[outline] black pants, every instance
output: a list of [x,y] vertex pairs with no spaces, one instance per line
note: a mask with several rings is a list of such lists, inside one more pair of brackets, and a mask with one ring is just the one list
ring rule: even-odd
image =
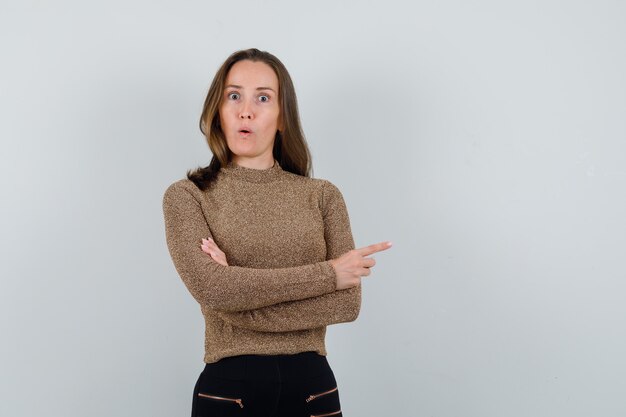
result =
[[342,417],[337,383],[325,356],[320,355],[315,352],[304,352],[292,355],[243,355],[224,358],[214,363],[206,364],[197,381],[194,389],[192,407],[192,417],[228,417],[235,416],[258,417]]

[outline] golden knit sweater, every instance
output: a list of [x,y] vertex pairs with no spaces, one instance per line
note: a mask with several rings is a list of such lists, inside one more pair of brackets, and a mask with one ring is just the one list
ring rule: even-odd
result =
[[[231,162],[220,170],[216,179],[206,191],[202,191],[191,181],[185,178],[172,183],[164,192],[163,207],[167,245],[175,267],[186,287],[199,304],[205,320],[205,349],[204,362],[211,363],[225,357],[247,354],[292,354],[312,350],[326,356],[325,340],[326,325],[354,321],[359,314],[361,302],[361,285],[344,290],[336,290],[335,270],[328,262],[355,248],[344,198],[337,187],[327,180],[304,177],[283,170],[277,162],[270,168],[262,170],[242,167]],[[212,238],[226,255],[229,266],[222,266],[200,249],[201,238]]]

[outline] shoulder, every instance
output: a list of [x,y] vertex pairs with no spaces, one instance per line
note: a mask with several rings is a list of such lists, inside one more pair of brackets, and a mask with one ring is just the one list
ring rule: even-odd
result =
[[330,192],[340,192],[337,186],[327,179],[321,178],[306,177],[301,175],[295,174],[287,171],[283,171],[283,180],[289,182],[294,183],[294,185],[311,187],[323,193],[326,190],[330,190]]
[[308,178],[312,187],[314,188],[319,199],[320,204],[323,209],[336,204],[339,203],[343,204],[344,200],[342,193],[338,187],[334,183],[327,179],[321,178]]
[[329,180],[325,179],[320,179],[321,185],[323,189],[324,192],[328,194],[340,194],[341,196],[341,192],[339,189],[334,183]]
[[336,185],[332,182],[323,178],[321,181],[322,193],[322,203],[325,208],[331,205],[337,205],[335,204],[345,205],[344,197],[342,193]]
[[332,200],[338,197],[343,198],[340,190],[334,183],[327,179],[321,178],[306,177],[285,171],[283,178],[285,182],[298,189],[306,189],[318,196],[321,205],[324,205],[324,200]]
[[198,200],[202,192],[195,184],[195,183],[187,178],[182,178],[175,181],[168,186],[166,188],[163,194],[163,204],[165,205],[171,202],[185,200],[191,200],[189,199]]

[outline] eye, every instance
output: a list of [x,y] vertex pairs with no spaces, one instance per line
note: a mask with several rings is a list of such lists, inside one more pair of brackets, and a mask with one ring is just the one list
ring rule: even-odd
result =
[[232,92],[228,94],[228,98],[232,100],[236,100],[240,98],[239,93],[233,92]]
[[270,100],[269,96],[265,95],[261,95],[260,97],[259,95],[259,101],[264,102],[266,102]]

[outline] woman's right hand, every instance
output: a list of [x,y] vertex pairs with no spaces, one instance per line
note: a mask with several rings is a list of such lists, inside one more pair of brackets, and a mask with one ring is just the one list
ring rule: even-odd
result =
[[361,276],[366,276],[370,275],[370,268],[376,264],[375,259],[366,257],[372,254],[378,252],[385,250],[391,247],[391,242],[387,241],[351,250],[338,258],[329,261],[335,270],[337,283],[337,290],[347,289],[361,284]]

